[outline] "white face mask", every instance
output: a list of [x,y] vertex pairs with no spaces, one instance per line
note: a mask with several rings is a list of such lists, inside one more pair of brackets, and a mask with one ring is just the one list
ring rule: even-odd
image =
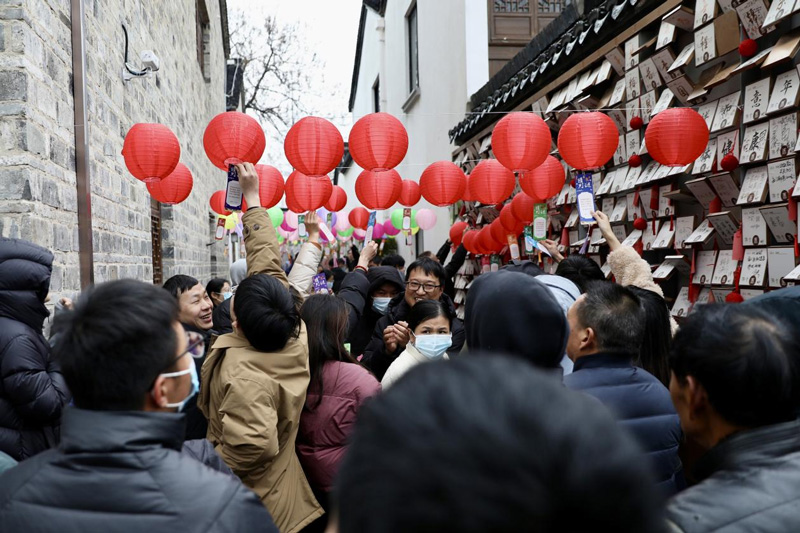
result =
[[374,310],[382,315],[387,314],[388,306],[392,298],[386,297],[374,297],[372,306]]
[[199,392],[199,379],[196,368],[196,363],[192,360],[190,363],[190,367],[186,370],[160,374],[161,377],[168,378],[176,378],[187,374],[191,374],[192,389],[186,398],[179,402],[171,403],[167,403],[165,407],[172,408],[177,408],[179,413],[182,411],[186,403]]
[[444,354],[452,345],[452,334],[433,334],[431,335],[414,335],[414,345],[418,351],[427,357],[432,360],[440,359]]

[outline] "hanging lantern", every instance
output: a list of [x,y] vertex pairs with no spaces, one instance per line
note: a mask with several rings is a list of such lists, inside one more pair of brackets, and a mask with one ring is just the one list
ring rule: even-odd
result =
[[509,170],[522,173],[530,171],[542,164],[550,151],[552,144],[552,139],[550,129],[542,119],[533,113],[521,112],[514,112],[506,115],[496,124],[493,130],[491,139],[493,152],[498,161]]
[[380,222],[376,222],[373,228],[373,240],[379,240],[384,237],[385,233],[384,225]]
[[225,209],[225,193],[223,189],[212,194],[209,201],[210,208],[216,213],[220,215],[227,216],[232,212]]
[[465,190],[462,199],[465,202],[475,202],[476,198],[472,190],[471,185],[472,181],[469,175],[465,176],[467,178]]
[[279,203],[284,193],[284,180],[279,170],[273,166],[267,165],[255,165],[255,169],[259,177],[259,195],[262,207],[271,208]]
[[513,211],[512,204],[507,204],[501,209],[499,219],[504,227],[507,231],[513,231],[517,226],[519,222],[515,216]]
[[174,171],[166,177],[159,181],[146,184],[148,190],[153,198],[166,205],[174,205],[182,202],[190,195],[193,185],[193,180],[192,175],[188,168],[179,162]]
[[[404,211],[403,209],[396,209],[391,212],[390,218],[394,226],[400,229],[403,227]],[[411,211],[410,222],[411,230],[420,228],[416,222],[417,210],[413,209]]]
[[644,122],[641,116],[634,116],[630,121],[629,125],[630,125],[631,129],[636,130],[640,129],[644,126]]
[[285,155],[290,164],[296,169],[307,176],[324,176],[335,169],[342,159],[344,151],[344,143],[341,135],[337,128],[329,121],[318,117],[309,116],[302,119],[292,126],[285,137],[284,146]]
[[373,172],[369,170],[363,170],[356,180],[355,187],[356,195],[360,202],[366,207],[371,210],[378,210],[387,209],[394,205],[400,195],[402,187],[402,180],[399,175],[395,170],[391,169],[383,172]]
[[559,193],[564,186],[566,173],[562,164],[557,158],[548,155],[545,161],[541,166],[526,174],[520,178],[520,186],[525,193],[534,199],[547,199]]
[[572,115],[563,123],[558,135],[558,149],[561,156],[570,166],[578,170],[588,170],[600,167],[613,157],[619,142],[619,133],[613,120],[601,112],[580,112]]
[[748,38],[741,41],[738,47],[738,51],[743,58],[749,58],[755,56],[758,51],[758,45],[756,41]]
[[126,166],[131,174],[136,178],[147,183],[157,182],[171,174],[179,163],[181,151],[177,137],[169,128],[161,124],[145,123],[137,123],[130,128],[125,137],[122,152]]
[[400,233],[400,229],[395,227],[390,220],[386,220],[383,224],[384,231],[387,236],[391,237],[395,236]]
[[737,157],[733,154],[729,153],[722,158],[720,165],[723,170],[727,172],[732,172],[739,167],[739,161]]
[[287,207],[289,211],[297,214],[301,214],[305,212],[302,206],[299,204],[294,196],[290,196],[287,191],[285,202]]
[[534,198],[523,192],[521,192],[515,195],[511,203],[511,210],[514,216],[514,218],[523,223],[528,224],[533,221],[534,213],[534,207],[537,202]]
[[638,154],[634,154],[629,157],[628,163],[631,168],[637,168],[641,166],[642,162],[641,156],[638,155]]
[[492,237],[495,241],[500,242],[507,242],[507,236],[509,233],[502,224],[499,219],[495,219],[489,226]]
[[339,232],[345,231],[351,227],[348,217],[343,216],[339,216],[336,221],[334,225],[335,229]]
[[641,231],[645,231],[647,227],[647,220],[641,217],[638,217],[634,219],[633,224],[634,229]]
[[334,185],[329,199],[324,206],[328,211],[335,212],[341,211],[347,205],[347,195],[343,188],[337,185]]
[[415,218],[418,226],[423,230],[427,231],[433,229],[437,222],[437,217],[436,213],[429,209],[420,209],[417,213]]
[[365,208],[361,207],[355,207],[350,213],[348,217],[349,221],[353,228],[365,230],[368,226],[370,213]]
[[671,108],[657,114],[651,121],[645,133],[645,142],[649,155],[662,165],[671,166],[685,166],[695,161],[705,150],[709,140],[709,130],[705,120],[697,111],[689,108]]
[[272,207],[267,210],[269,216],[274,227],[279,228],[277,227],[282,227],[284,220],[284,216],[283,212],[280,208],[276,207]]
[[354,162],[363,169],[376,172],[382,172],[395,167],[402,161],[406,154],[408,147],[408,135],[402,123],[397,118],[387,113],[379,112],[366,115],[357,121],[352,127],[348,141],[348,148]]
[[315,211],[324,205],[329,199],[333,189],[333,185],[327,176],[308,176],[295,170],[288,178],[285,185],[286,197],[287,206],[300,208],[298,212]]
[[453,204],[458,201],[463,197],[466,186],[466,177],[461,169],[453,163],[448,161],[438,161],[428,166],[423,172],[419,181],[422,196],[433,205],[442,207]]
[[476,241],[479,232],[476,230],[470,230],[464,234],[462,243],[469,253],[477,254],[478,252],[475,241]]
[[515,186],[515,180],[513,172],[504,166],[498,160],[487,159],[480,162],[473,170],[470,175],[469,184],[471,188],[471,192],[477,200],[481,203],[490,205],[502,202],[510,196]]
[[457,221],[452,226],[449,231],[449,237],[451,242],[453,246],[458,247],[462,242],[464,231],[468,226],[466,222],[461,221]]
[[217,114],[209,123],[205,130],[203,141],[204,148],[207,156],[214,166],[227,171],[230,165],[244,162],[257,163],[262,156],[266,145],[266,141],[263,130],[255,119],[243,113],[234,111]]
[[412,207],[420,201],[421,195],[419,184],[412,180],[404,179],[402,182],[401,192],[398,200],[400,204],[406,207]]

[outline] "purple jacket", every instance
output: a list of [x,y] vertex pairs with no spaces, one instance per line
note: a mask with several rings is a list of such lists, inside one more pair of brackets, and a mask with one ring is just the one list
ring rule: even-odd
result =
[[341,460],[343,456],[356,420],[357,411],[366,399],[380,392],[381,386],[375,377],[360,365],[335,361],[325,362],[323,370],[323,399],[314,410],[309,410],[309,406],[315,405],[319,394],[309,391],[301,417],[296,447],[298,456],[310,484],[315,491],[330,492]]

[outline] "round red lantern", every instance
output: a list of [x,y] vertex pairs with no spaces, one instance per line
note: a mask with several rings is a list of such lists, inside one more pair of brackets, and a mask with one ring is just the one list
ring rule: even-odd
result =
[[466,186],[466,177],[461,169],[450,161],[438,161],[428,166],[423,172],[419,180],[422,196],[433,205],[442,207],[455,203],[463,197]]
[[520,178],[520,186],[525,193],[535,199],[547,199],[559,193],[564,186],[566,173],[562,164],[557,158],[548,155],[543,164]]
[[660,112],[652,119],[645,133],[645,142],[649,155],[662,165],[671,166],[684,166],[693,162],[704,152],[709,140],[709,130],[705,120],[697,111],[689,108],[671,108]]
[[190,195],[193,185],[193,180],[192,175],[188,168],[179,162],[174,171],[166,177],[159,181],[146,184],[148,190],[153,198],[166,205],[174,205],[182,202]]
[[601,112],[580,112],[572,115],[563,123],[558,135],[558,149],[561,156],[570,166],[578,170],[589,170],[603,166],[614,154],[617,148],[619,140],[619,133],[613,120]]
[[283,196],[284,192],[284,180],[279,170],[273,166],[267,165],[254,165],[259,177],[259,192],[261,207],[270,208],[278,204]]
[[479,232],[476,230],[470,230],[465,233],[463,237],[462,243],[469,253],[477,254],[478,250],[476,246],[476,241]]
[[145,123],[137,123],[130,128],[125,137],[122,152],[126,166],[131,174],[138,179],[148,183],[156,182],[170,175],[175,169],[179,163],[181,150],[177,137],[169,128],[161,124]]
[[739,167],[739,161],[737,157],[732,154],[726,154],[722,159],[720,165],[723,170],[727,172],[732,172]]
[[286,200],[286,204],[289,211],[296,214],[302,214],[306,212],[297,202],[293,195],[291,198],[287,193]]
[[464,231],[468,226],[466,222],[460,221],[456,221],[450,229],[449,234],[450,240],[453,246],[459,246],[462,242]]
[[636,168],[641,166],[642,164],[642,158],[638,154],[634,154],[629,157],[628,163],[630,167]]
[[343,188],[337,185],[334,185],[329,199],[324,206],[329,212],[339,212],[346,206],[348,198],[346,193]]
[[421,195],[419,184],[412,180],[406,179],[402,181],[401,192],[398,200],[400,204],[406,207],[412,207],[420,201]]
[[542,119],[533,113],[523,112],[515,112],[505,115],[495,126],[492,133],[492,151],[499,162],[508,169],[517,172],[527,172],[542,164],[550,151],[552,144],[552,139],[550,129]]
[[212,210],[217,214],[227,216],[232,212],[225,209],[225,196],[226,192],[224,190],[220,190],[213,193],[209,201],[209,204]]
[[284,146],[285,155],[290,164],[300,172],[308,176],[323,176],[334,170],[341,161],[344,151],[344,144],[342,136],[336,127],[330,121],[317,117],[310,116],[302,119],[292,126],[285,137]]
[[348,219],[352,227],[359,229],[366,230],[368,226],[370,213],[363,207],[355,207],[349,214]]
[[495,240],[492,235],[490,225],[485,225],[479,232],[476,243],[480,251],[481,251],[485,254],[489,254],[498,250],[502,247]]
[[364,169],[376,172],[381,172],[396,167],[405,157],[408,147],[408,135],[402,123],[397,118],[387,113],[379,112],[366,115],[357,121],[353,126],[350,133],[348,143],[349,152],[356,164]]
[[332,192],[333,186],[330,180],[327,176],[308,176],[295,170],[288,178],[285,185],[286,197],[288,206],[290,202],[296,207],[300,208],[301,212],[316,210],[323,206],[329,199]]
[[515,180],[513,172],[504,166],[498,160],[488,159],[480,162],[473,170],[470,175],[469,184],[471,191],[478,201],[484,204],[490,205],[503,201],[509,197],[513,190],[515,185]]
[[465,191],[462,198],[464,202],[475,202],[476,198],[472,190],[471,185],[472,181],[470,176],[466,176],[467,180],[466,179],[466,184]]
[[527,224],[532,222],[534,213],[533,213],[536,200],[524,192],[521,192],[515,195],[511,203],[511,209],[514,216],[517,220]]
[[749,58],[754,56],[758,51],[758,46],[755,40],[749,38],[740,42],[738,49],[740,54],[744,58]]
[[355,187],[356,195],[361,203],[370,210],[377,210],[388,209],[396,202],[400,195],[402,187],[402,180],[399,175],[395,170],[391,169],[383,172],[375,172],[368,170],[363,170],[356,180]]
[[647,226],[647,222],[644,218],[640,217],[638,217],[634,219],[633,224],[634,229],[642,231],[646,230]]
[[206,154],[210,161],[217,167],[227,171],[230,165],[244,162],[257,163],[263,154],[266,142],[263,130],[255,119],[243,113],[235,111],[229,111],[217,115],[211,120],[206,128],[203,139],[203,143]]
[[512,233],[519,223],[517,219],[514,214],[512,205],[511,203],[505,205],[500,212],[499,220],[506,230]]
[[636,130],[640,129],[644,126],[644,122],[641,116],[634,116],[630,121],[629,125],[632,129]]
[[499,219],[495,219],[489,226],[492,237],[495,241],[503,243],[507,242],[507,236],[509,233],[502,224]]

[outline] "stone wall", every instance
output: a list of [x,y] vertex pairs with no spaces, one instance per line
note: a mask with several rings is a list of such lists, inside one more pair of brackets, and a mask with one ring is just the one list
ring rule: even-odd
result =
[[[175,207],[162,206],[163,278],[179,272],[196,276],[204,282],[215,274],[228,272],[221,244],[214,244],[208,199],[212,192],[225,186],[225,173],[211,165],[203,151],[202,136],[206,124],[216,114],[225,110],[224,80],[225,69],[219,0],[205,0],[210,21],[209,82],[205,81],[197,61],[195,12],[198,0],[85,0],[86,32],[87,100],[95,282],[124,278],[152,281],[152,255],[150,231],[150,198],[145,186],[127,172],[121,153],[124,135],[136,122],[160,122],[174,130],[182,146],[181,160],[194,174],[194,188],[188,200]],[[4,0],[0,6],[0,236],[24,238],[51,249],[55,255],[52,283],[53,295],[79,290],[77,211],[73,114],[70,0]],[[129,62],[140,65],[139,54],[144,49],[154,50],[162,62],[160,71],[153,76],[124,83],[121,76],[125,41],[121,24],[126,25],[129,36]]]

